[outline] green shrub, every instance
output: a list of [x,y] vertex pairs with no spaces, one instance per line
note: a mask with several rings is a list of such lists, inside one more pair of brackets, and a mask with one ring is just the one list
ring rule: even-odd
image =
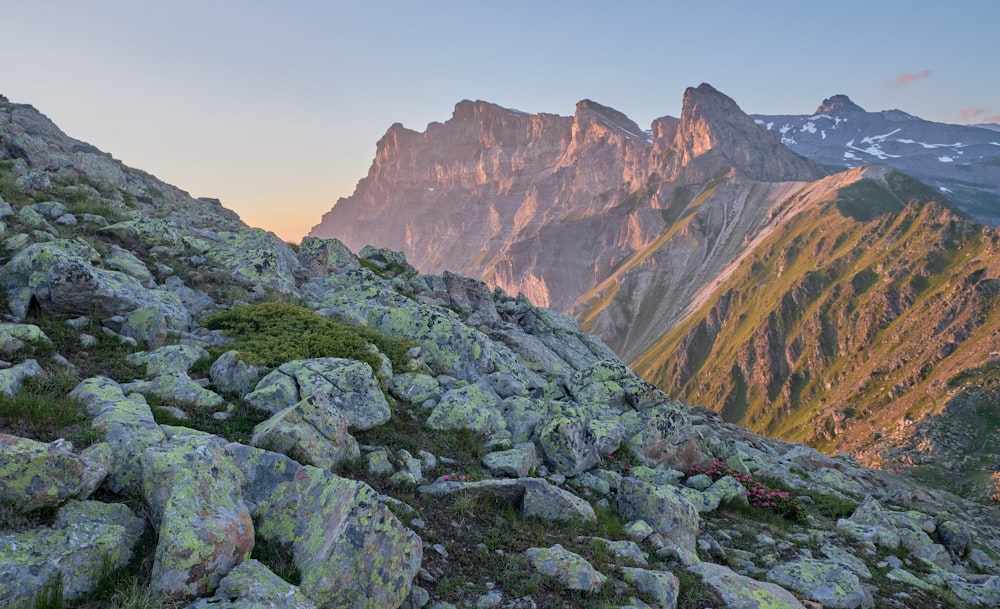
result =
[[305,308],[286,302],[271,302],[256,305],[239,305],[208,317],[204,322],[205,327],[222,330],[236,339],[226,349],[237,349],[245,362],[274,368],[291,360],[331,357],[347,358],[368,363],[374,370],[378,370],[380,363],[379,357],[368,350],[368,345],[373,344],[390,359],[395,369],[403,369],[406,363],[405,354],[414,344],[384,336],[367,327],[342,325]]

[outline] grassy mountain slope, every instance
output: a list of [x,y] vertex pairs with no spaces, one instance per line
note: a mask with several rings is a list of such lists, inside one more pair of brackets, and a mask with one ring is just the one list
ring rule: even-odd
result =
[[781,225],[736,264],[731,273],[695,311],[632,364],[639,373],[674,395],[719,411],[726,419],[771,435],[813,444],[825,450],[848,450],[877,463],[880,448],[909,435],[907,429],[924,415],[942,413],[954,385],[949,379],[989,362],[1000,320],[994,301],[998,290],[997,237],[988,228],[969,222],[935,201],[935,192],[902,174],[870,167],[847,182],[842,175],[827,179],[827,186],[792,196],[776,214]]

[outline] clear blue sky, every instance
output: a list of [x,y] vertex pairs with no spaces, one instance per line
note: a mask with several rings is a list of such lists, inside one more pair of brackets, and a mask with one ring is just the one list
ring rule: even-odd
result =
[[216,196],[250,223],[296,241],[368,172],[377,140],[394,121],[422,131],[428,122],[447,120],[459,99],[482,99],[526,111],[572,114],[576,102],[585,97],[621,110],[645,128],[654,117],[679,114],[683,89],[706,81],[731,97],[748,113],[810,113],[828,96],[843,92],[868,110],[895,108],[941,122],[1000,121],[1000,2],[993,0],[738,1],[674,2],[433,1],[87,0],[10,0],[0,12],[4,57],[0,64],[0,92],[14,101],[35,105],[67,132],[198,196]]

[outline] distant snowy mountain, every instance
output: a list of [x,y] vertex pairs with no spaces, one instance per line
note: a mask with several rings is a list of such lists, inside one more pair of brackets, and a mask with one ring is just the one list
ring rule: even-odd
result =
[[1000,224],[1000,125],[990,124],[971,126],[931,122],[898,110],[867,112],[844,95],[836,95],[824,101],[812,115],[753,115],[755,122],[766,129],[780,133],[784,144],[801,155],[834,168],[851,168],[870,163],[880,163],[913,175],[936,189],[969,215],[992,226]]

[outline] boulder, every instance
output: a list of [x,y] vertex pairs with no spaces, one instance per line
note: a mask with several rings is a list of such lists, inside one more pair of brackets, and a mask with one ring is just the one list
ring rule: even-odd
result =
[[151,410],[141,395],[125,396],[120,385],[113,380],[103,377],[94,377],[83,381],[68,395],[83,403],[87,411],[93,418],[92,425],[103,432],[113,454],[113,468],[108,478],[108,486],[114,492],[122,494],[142,492],[142,468],[141,459],[146,447],[159,444],[165,440],[165,435],[153,418]]
[[220,582],[214,597],[198,599],[184,609],[316,609],[316,605],[297,587],[283,580],[257,560],[248,559],[235,566]]
[[666,571],[659,571],[630,567],[622,567],[622,577],[624,581],[632,585],[640,592],[652,598],[661,608],[676,608],[679,592],[679,580],[674,574]]
[[150,305],[138,308],[128,314],[120,332],[124,336],[135,339],[139,344],[151,348],[163,348],[167,340],[169,325],[166,317],[161,309],[155,306]]
[[442,396],[442,390],[440,384],[436,378],[426,374],[409,372],[397,374],[392,377],[388,383],[388,389],[391,395],[402,401],[419,406],[429,401],[436,401]]
[[548,419],[534,429],[538,444],[542,449],[547,463],[558,473],[568,476],[575,476],[598,465],[601,458],[596,446],[593,431],[582,418],[558,415]]
[[306,236],[302,239],[296,254],[303,274],[307,278],[320,278],[331,274],[359,268],[360,264],[355,256],[343,243],[336,239],[324,239]]
[[45,372],[35,359],[30,359],[9,368],[0,369],[0,394],[8,397],[12,397],[16,395],[21,391],[23,384],[25,378],[40,375]]
[[177,403],[188,404],[201,409],[214,410],[224,405],[224,399],[217,394],[203,387],[189,378],[186,374],[182,376],[168,375],[158,376],[148,381],[135,381],[122,386],[124,391],[139,393],[145,396],[154,396],[168,403]]
[[0,433],[0,504],[12,504],[15,509],[25,512],[46,507],[56,507],[71,498],[85,499],[91,495],[107,476],[107,470],[100,461],[89,460],[72,452],[71,446],[61,440],[48,444],[25,438]]
[[38,326],[31,324],[23,324],[3,322],[0,325],[0,353],[12,353],[22,348],[25,342],[36,343],[46,343],[51,344],[51,340],[48,337]]
[[722,606],[728,609],[806,609],[804,605],[787,590],[776,584],[758,581],[736,573],[726,566],[709,563],[700,563],[686,567],[689,571],[700,576],[704,585],[711,589],[721,600]]
[[536,518],[549,521],[565,522],[569,521],[588,522],[596,522],[596,515],[590,503],[563,489],[553,485],[541,479],[531,478],[521,478],[518,483],[526,489],[522,504],[522,516],[526,518]]
[[209,374],[213,384],[220,392],[237,394],[241,399],[253,390],[265,370],[263,367],[251,364],[241,360],[237,351],[227,351],[217,358],[210,368]]
[[[199,345],[180,344],[176,345],[163,346],[149,352],[139,352],[127,356],[128,361],[133,364],[145,366],[147,377],[154,377],[168,375],[177,375],[186,374],[196,362],[209,356],[208,352]],[[123,334],[128,335],[123,329]]]
[[949,566],[952,562],[948,552],[943,545],[935,543],[927,533],[935,531],[934,520],[918,512],[899,512],[886,509],[869,494],[849,518],[837,520],[837,529],[842,532],[861,541],[870,541],[881,547],[892,550],[901,545],[916,556],[927,560],[941,567]]
[[59,578],[63,600],[74,601],[94,591],[98,583],[99,572],[95,565],[107,565],[114,569],[126,566],[146,524],[123,504],[107,504],[91,501],[71,501],[61,508],[53,525],[15,533],[0,534],[0,604],[31,600],[44,586]]
[[466,429],[490,435],[505,428],[505,423],[499,409],[500,399],[490,387],[478,384],[472,384],[450,390],[445,393],[434,407],[427,420],[427,426],[437,430]]
[[628,476],[621,481],[618,494],[618,512],[627,520],[642,520],[648,523],[656,533],[673,542],[685,553],[696,560],[696,541],[699,528],[700,518],[696,507],[675,487],[653,485]]
[[120,271],[104,269],[93,265],[101,257],[85,242],[66,240],[57,240],[49,243],[36,243],[21,250],[2,268],[0,284],[7,291],[11,310],[17,318],[23,319],[33,298],[44,311],[56,314],[85,315],[102,319],[128,314],[141,307],[152,306],[160,310],[172,329],[185,330],[190,324],[190,315],[177,296],[167,291],[147,288],[137,279]]
[[537,468],[541,463],[537,456],[537,452],[533,443],[527,442],[518,445],[511,449],[489,453],[482,457],[483,464],[488,468],[493,476],[498,477],[502,476],[519,477],[526,477],[531,470]]
[[338,409],[332,407],[323,394],[316,394],[284,409],[254,428],[251,442],[253,446],[284,454],[302,463],[330,470],[342,461],[359,457],[360,451],[357,441],[349,434],[347,420]]
[[209,595],[214,591],[222,578],[235,566],[248,557],[254,545],[254,527],[250,512],[242,497],[242,474],[224,454],[221,439],[197,433],[187,435],[183,432],[173,433],[168,443],[147,448],[142,457],[143,495],[150,508],[152,521],[159,534],[151,576],[151,589],[165,595],[186,598]]
[[292,248],[273,234],[258,228],[243,227],[237,230],[213,231],[200,235],[209,241],[209,247],[204,253],[207,262],[226,271],[231,277],[242,285],[251,286],[258,285],[284,293],[291,293],[295,288],[294,274],[299,269],[299,262]]
[[874,606],[871,595],[867,593],[854,573],[837,562],[805,558],[780,564],[768,571],[766,579],[783,587],[798,592],[803,596],[832,609],[845,609],[870,608]]
[[226,449],[245,476],[244,499],[252,505],[257,537],[287,548],[302,576],[300,589],[319,606],[340,607],[355,609],[398,607],[408,596],[412,582],[420,567],[422,556],[422,542],[414,532],[404,526],[379,499],[378,492],[365,484],[339,477],[318,468],[300,465],[283,455],[237,444],[230,444]]
[[347,421],[351,430],[364,430],[387,422],[391,415],[389,405],[379,387],[372,369],[368,364],[353,360],[337,358],[319,358],[288,362],[264,377],[244,400],[253,407],[274,413],[316,394],[323,394],[331,406],[340,410]]
[[557,578],[567,589],[597,592],[608,578],[599,572],[585,559],[579,555],[564,549],[559,543],[549,548],[536,547],[527,549],[524,553],[535,569],[542,574]]
[[686,471],[697,465],[710,462],[712,457],[705,441],[691,423],[687,406],[682,403],[665,401],[640,412],[637,428],[629,430],[632,434],[628,442],[629,449],[650,467],[665,467],[682,471]]

